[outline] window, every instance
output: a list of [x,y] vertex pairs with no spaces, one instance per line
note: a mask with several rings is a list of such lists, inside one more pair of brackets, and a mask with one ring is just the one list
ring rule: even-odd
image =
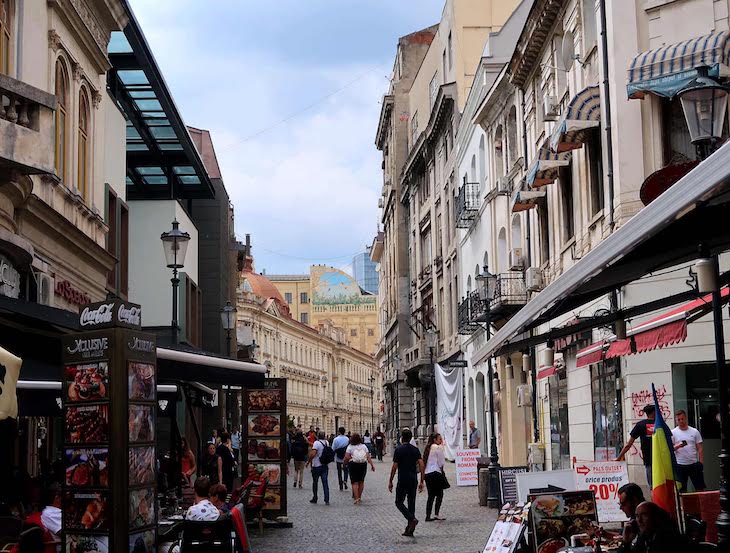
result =
[[432,78],[430,82],[429,89],[430,105],[433,106],[435,102],[436,98],[438,94],[438,75],[439,74],[435,73]]
[[448,41],[448,50],[449,68],[450,70],[453,66],[453,55],[452,40],[452,36],[451,31],[448,36],[447,43]]
[[582,0],[583,30],[585,52],[587,56],[589,50],[596,44],[597,40],[596,11],[595,13],[595,0]]
[[518,155],[517,121],[516,114],[516,107],[513,105],[509,111],[507,123],[507,137],[508,155],[507,164],[510,169],[517,159]]
[[304,324],[308,324],[308,313],[301,313],[300,316],[300,322]]
[[351,337],[356,337],[357,335],[357,329],[353,328],[350,332]]
[[[664,157],[664,164],[680,163],[696,159],[696,150],[694,146],[691,142],[689,132],[684,114],[679,99],[662,101],[662,126]],[[722,135],[726,135],[725,131]]]
[[66,127],[68,103],[68,74],[63,61],[59,59],[56,63],[55,74],[55,94],[57,98],[57,106],[55,118],[55,168],[57,176],[63,181],[66,181],[66,156],[67,132]]
[[[107,188],[107,223],[109,230],[107,236],[106,249],[112,256],[117,257],[118,243],[118,236],[117,227],[118,223],[117,210],[117,197],[112,188]],[[115,291],[117,287],[117,271],[118,267],[115,263],[115,268],[109,271],[107,278],[107,289]]]
[[588,139],[585,143],[589,168],[591,210],[591,214],[595,215],[604,209],[604,194],[602,156],[601,133],[599,129],[592,132],[588,133]]
[[559,179],[562,210],[563,238],[564,243],[573,238],[575,230],[574,226],[573,191],[572,173],[571,164],[561,169]]
[[367,332],[368,337],[373,337],[374,335],[374,329],[368,327]]
[[301,292],[300,295],[300,303],[305,304],[309,303],[308,302],[308,293],[306,292]]
[[411,147],[415,146],[418,136],[418,121],[417,117],[418,115],[416,111],[411,118]]
[[286,303],[290,305],[294,302],[293,301],[292,293],[288,292],[287,292],[284,294]]
[[88,145],[89,123],[89,108],[88,95],[85,89],[82,88],[79,94],[78,142],[78,154],[77,187],[82,197],[86,200],[90,200],[90,192],[88,184]]
[[620,405],[617,401],[616,384],[616,377],[613,366],[603,362],[591,366],[594,440],[594,447],[595,461],[614,459],[619,452],[622,437]]
[[566,369],[564,368],[557,372],[554,376],[549,378],[550,412],[550,423],[552,462],[552,470],[566,469],[570,469],[570,458],[568,412],[567,385]]
[[11,67],[11,47],[12,19],[13,9],[12,0],[0,0],[0,73],[9,75]]
[[447,80],[447,53],[445,49],[442,54],[442,77],[444,82],[448,81]]
[[540,259],[542,264],[549,262],[550,250],[550,238],[547,202],[544,198],[538,205],[539,232]]

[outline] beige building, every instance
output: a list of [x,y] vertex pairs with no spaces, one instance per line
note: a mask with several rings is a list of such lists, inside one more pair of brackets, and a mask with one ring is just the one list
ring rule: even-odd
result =
[[[383,346],[380,355],[382,365],[401,365],[406,386],[412,388],[410,407],[413,417],[398,420],[398,426],[414,425],[418,436],[427,437],[434,419],[433,396],[430,392],[431,358],[443,365],[461,358],[461,346],[457,330],[457,311],[459,284],[458,244],[453,224],[454,198],[458,183],[453,171],[454,136],[488,34],[499,30],[511,13],[517,2],[447,0],[439,25],[400,40],[390,92],[383,103],[376,142],[384,155],[384,187],[382,204],[385,214],[383,244],[388,243],[389,249],[381,254],[395,260],[399,273],[398,292],[383,292],[403,306],[391,312],[404,314],[397,352]],[[393,124],[392,103],[404,87],[407,91],[407,103],[396,115],[400,121],[408,120],[407,132],[391,134],[387,127]],[[409,74],[401,54],[409,49],[413,59],[423,56],[414,74]],[[400,243],[386,238],[392,227],[392,222],[405,228]],[[401,215],[390,211],[390,189],[397,180],[397,190],[393,200],[401,204]],[[438,344],[433,351],[427,345],[427,332],[437,332]],[[404,46],[414,42],[428,42],[428,50]],[[385,286],[393,286],[393,278],[385,278]],[[396,156],[395,163],[391,158],[391,149]],[[405,156],[397,158],[399,152],[405,152]],[[386,369],[386,374],[392,375],[394,371]]]
[[291,316],[300,322],[318,328],[325,323],[331,324],[343,330],[347,343],[352,347],[371,355],[375,353],[380,337],[380,329],[378,324],[377,297],[363,290],[353,277],[341,270],[325,265],[311,265],[309,275],[266,275],[279,291],[290,310]]
[[270,377],[287,378],[288,414],[295,425],[301,425],[306,430],[311,424],[329,433],[344,425],[350,431],[372,431],[380,423],[381,399],[381,378],[373,356],[350,346],[348,332],[325,318],[318,321],[316,329],[295,319],[285,298],[276,285],[267,275],[254,272],[251,250],[243,252],[243,268],[237,293],[238,343],[246,347],[255,341],[255,360],[270,367]]

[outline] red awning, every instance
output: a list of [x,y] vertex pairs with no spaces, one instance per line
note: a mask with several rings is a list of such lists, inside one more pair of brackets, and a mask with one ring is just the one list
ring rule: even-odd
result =
[[[641,324],[627,332],[627,338],[622,340],[610,339],[595,343],[578,351],[577,356],[577,367],[593,364],[605,359],[615,358],[634,353],[640,353],[683,342],[687,337],[687,324],[708,313],[711,309],[711,294],[694,300]],[[720,291],[723,302],[727,301],[730,294],[730,288],[725,287]]]
[[557,373],[557,366],[551,366],[549,367],[541,367],[538,371],[536,378],[539,380],[550,377]]

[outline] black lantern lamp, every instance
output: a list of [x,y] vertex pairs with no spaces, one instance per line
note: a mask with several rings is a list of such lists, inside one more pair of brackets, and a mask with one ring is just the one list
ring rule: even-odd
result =
[[171,280],[172,286],[172,338],[173,344],[177,344],[179,340],[178,311],[178,289],[179,285],[178,270],[184,267],[184,262],[188,244],[191,238],[187,232],[179,230],[179,224],[177,220],[173,220],[171,230],[161,234],[161,238],[167,267],[173,269],[173,276]]
[[722,134],[725,118],[729,89],[708,76],[708,67],[701,67],[697,70],[699,75],[678,93],[682,106],[692,142],[697,147],[699,159],[704,159],[712,152]]
[[226,332],[227,350],[227,354],[230,358],[232,352],[231,341],[232,333],[236,328],[236,319],[237,309],[232,305],[230,301],[227,301],[224,307],[220,310],[220,314],[223,328]]

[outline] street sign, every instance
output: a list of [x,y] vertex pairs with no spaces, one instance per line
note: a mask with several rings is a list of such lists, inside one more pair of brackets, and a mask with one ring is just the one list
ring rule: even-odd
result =
[[574,467],[578,489],[594,491],[599,521],[603,523],[610,522],[623,522],[628,519],[619,507],[618,489],[629,482],[626,462],[606,461],[598,462],[576,462]]
[[448,363],[449,368],[450,367],[459,368],[464,368],[468,367],[468,362],[465,360],[456,360]]
[[577,491],[575,471],[571,470],[556,470],[554,471],[541,471],[520,473],[516,475],[517,483],[518,501],[525,502],[528,500],[528,494],[551,493],[566,491]]

